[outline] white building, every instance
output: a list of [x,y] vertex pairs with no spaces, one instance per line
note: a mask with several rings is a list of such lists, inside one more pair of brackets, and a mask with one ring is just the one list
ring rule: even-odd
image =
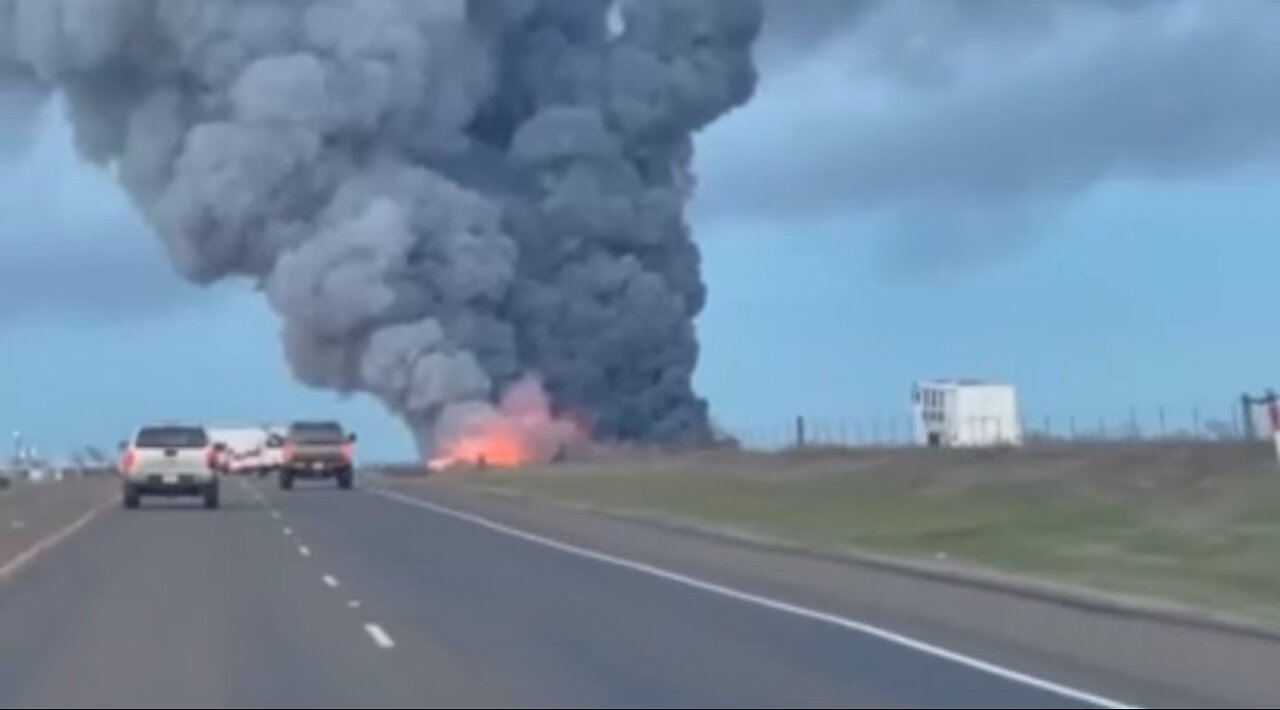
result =
[[945,447],[976,447],[1021,446],[1024,441],[1015,388],[1009,385],[975,380],[934,380],[917,383],[913,390],[913,412],[916,442],[922,446]]

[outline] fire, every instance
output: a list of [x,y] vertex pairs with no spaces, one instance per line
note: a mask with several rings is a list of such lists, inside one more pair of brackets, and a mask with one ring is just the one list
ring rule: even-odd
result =
[[426,463],[430,470],[439,471],[459,466],[513,468],[548,461],[566,446],[582,438],[583,427],[573,419],[556,417],[552,412],[549,398],[536,378],[525,378],[508,389],[497,406],[480,403],[463,404],[446,411],[438,425],[436,436],[436,455]]
[[484,432],[464,437],[447,443],[439,455],[433,458],[427,466],[437,471],[462,465],[482,467],[514,468],[532,463],[535,457],[515,431],[504,431],[495,427],[494,431]]

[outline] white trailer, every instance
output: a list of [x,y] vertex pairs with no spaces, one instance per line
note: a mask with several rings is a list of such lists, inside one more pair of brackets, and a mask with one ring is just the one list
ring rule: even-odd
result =
[[271,428],[262,426],[224,426],[209,428],[209,434],[213,442],[226,444],[226,449],[220,464],[228,473],[243,474],[263,474],[279,466],[276,458],[279,453],[270,447]]
[[977,380],[934,380],[920,382],[915,385],[912,398],[916,443],[922,446],[968,448],[1019,446],[1023,445],[1023,435],[1015,388],[1009,385]]

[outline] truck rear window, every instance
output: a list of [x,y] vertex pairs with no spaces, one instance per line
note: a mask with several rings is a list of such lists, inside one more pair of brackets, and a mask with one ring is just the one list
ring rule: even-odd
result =
[[331,423],[316,423],[314,424],[296,424],[291,427],[289,433],[289,438],[293,441],[300,444],[337,444],[344,443],[346,439],[344,431],[340,425]]
[[196,427],[150,427],[142,429],[138,434],[135,444],[138,448],[147,449],[193,449],[204,448],[209,445],[209,438],[204,429]]

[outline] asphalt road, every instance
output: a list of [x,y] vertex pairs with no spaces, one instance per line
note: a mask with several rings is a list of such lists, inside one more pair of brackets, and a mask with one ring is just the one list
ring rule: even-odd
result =
[[37,484],[18,484],[8,490],[0,492],[0,579],[16,571],[14,561],[30,555],[28,551],[73,525],[84,520],[97,508],[110,502],[114,497],[116,486],[115,479],[97,477]]
[[1086,689],[1058,688],[928,646],[902,643],[733,587],[723,587],[539,538],[371,492],[304,487],[290,494],[238,483],[225,487],[225,510],[209,513],[192,504],[153,503],[139,512],[112,510],[0,586],[0,707],[805,707],[1098,707]]

